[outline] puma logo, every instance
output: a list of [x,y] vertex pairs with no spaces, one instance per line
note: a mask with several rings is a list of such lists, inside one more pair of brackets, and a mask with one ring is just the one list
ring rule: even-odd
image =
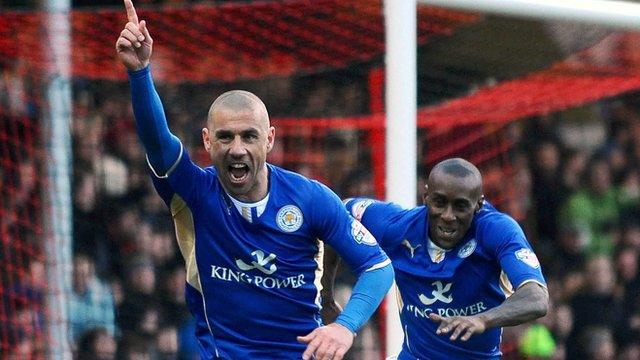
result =
[[411,258],[413,258],[415,254],[415,250],[419,247],[423,245],[419,244],[417,246],[413,247],[410,242],[406,239],[400,243],[409,249]]

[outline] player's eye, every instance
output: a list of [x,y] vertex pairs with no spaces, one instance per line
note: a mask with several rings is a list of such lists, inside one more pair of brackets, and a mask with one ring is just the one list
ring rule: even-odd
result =
[[432,205],[440,208],[446,206],[446,202],[443,198],[439,197],[433,197],[432,200]]
[[247,133],[243,135],[243,139],[248,142],[252,142],[257,140],[258,139],[258,135],[255,133]]
[[454,205],[455,210],[460,212],[464,212],[468,210],[470,208],[470,204],[469,204],[466,202],[456,202]]
[[216,133],[216,138],[220,141],[225,142],[229,142],[233,140],[233,136],[231,133],[227,132],[220,132]]

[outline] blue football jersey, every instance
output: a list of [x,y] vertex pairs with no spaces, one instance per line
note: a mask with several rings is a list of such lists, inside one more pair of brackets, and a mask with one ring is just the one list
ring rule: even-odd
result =
[[346,203],[347,209],[368,228],[391,259],[399,292],[398,297],[400,317],[404,333],[403,349],[398,359],[496,359],[500,357],[501,328],[494,328],[473,336],[465,342],[459,340],[451,341],[448,335],[436,335],[438,324],[427,317],[433,312],[446,317],[474,315],[500,305],[513,291],[526,282],[533,281],[546,286],[539,263],[520,227],[511,217],[498,211],[488,201],[475,216],[467,233],[458,246],[450,250],[444,251],[433,244],[428,237],[428,209],[425,205],[406,210],[394,204],[367,199],[349,199]]
[[357,274],[390,261],[370,233],[347,212],[339,198],[322,184],[269,164],[269,197],[263,213],[249,221],[236,209],[218,179],[214,167],[200,168],[191,161],[184,149],[178,161],[165,178],[152,177],[157,191],[171,209],[180,250],[185,260],[187,271],[187,303],[197,322],[196,332],[202,358],[245,359],[300,359],[306,345],[297,342],[296,337],[305,335],[321,325],[320,312],[320,283],[322,271],[322,239],[336,249]]

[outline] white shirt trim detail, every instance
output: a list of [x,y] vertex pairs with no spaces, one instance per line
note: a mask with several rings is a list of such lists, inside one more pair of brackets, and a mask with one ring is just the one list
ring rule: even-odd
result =
[[386,260],[377,264],[376,264],[365,270],[365,272],[367,272],[379,269],[391,264],[391,260],[390,259],[386,259]]
[[183,151],[184,151],[182,143],[180,141],[180,151],[178,157],[174,163],[167,171],[164,175],[158,175],[158,174],[151,164],[149,160],[148,155],[145,155],[145,157],[147,164],[152,172],[157,178],[162,179],[168,178],[168,177],[171,173],[178,165],[183,155]]
[[251,210],[255,207],[257,217],[260,217],[265,210],[269,197],[269,193],[261,200],[257,202],[253,203],[248,203],[242,202],[234,198],[227,193],[232,202],[239,213],[246,219],[250,222],[252,222]]

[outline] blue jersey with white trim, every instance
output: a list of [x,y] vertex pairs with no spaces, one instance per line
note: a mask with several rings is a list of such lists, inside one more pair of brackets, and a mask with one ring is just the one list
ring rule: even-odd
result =
[[307,345],[296,342],[296,337],[305,335],[321,325],[320,312],[320,279],[322,271],[322,243],[317,239],[322,239],[336,249],[357,274],[388,261],[387,257],[367,230],[345,210],[339,198],[324,185],[267,163],[269,175],[269,197],[264,212],[248,221],[234,206],[218,179],[214,167],[200,168],[191,161],[184,150],[180,159],[166,178],[151,177],[158,192],[171,209],[179,245],[187,266],[187,302],[197,321],[197,333],[202,358],[247,359],[300,359]]
[[347,209],[368,228],[391,259],[395,272],[401,323],[405,334],[402,351],[397,359],[496,359],[500,357],[501,328],[488,329],[484,333],[474,335],[466,342],[449,340],[449,335],[436,335],[438,324],[428,319],[428,314],[433,312],[446,317],[475,315],[500,305],[513,290],[526,282],[533,281],[546,286],[538,261],[518,224],[509,216],[498,211],[487,201],[475,216],[467,233],[459,245],[448,251],[436,250],[429,255],[430,241],[428,237],[428,209],[425,205],[406,210],[394,204],[367,199],[349,199],[346,203]]

